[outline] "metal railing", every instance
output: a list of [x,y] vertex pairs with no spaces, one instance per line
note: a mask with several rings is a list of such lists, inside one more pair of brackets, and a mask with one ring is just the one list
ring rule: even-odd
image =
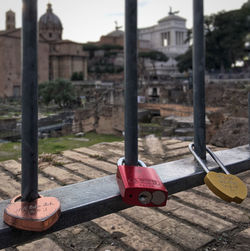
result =
[[23,201],[32,201],[38,197],[38,100],[37,87],[38,77],[37,54],[37,1],[27,0],[23,0],[22,23],[22,189],[21,193]]
[[137,165],[138,159],[138,142],[137,138],[138,133],[138,129],[137,106],[138,108],[137,99],[137,1],[131,0],[126,0],[125,3],[125,84],[126,82],[125,91],[125,163],[129,166],[133,165]]
[[[61,216],[56,224],[47,231],[38,233],[11,229],[10,227],[3,223],[3,212],[10,200],[0,201],[0,249],[9,247],[13,245],[22,243],[62,229],[106,215],[128,208],[129,206],[122,201],[116,179],[115,175],[107,176],[57,188],[52,190],[41,192],[41,195],[58,198],[61,203]],[[195,187],[204,184],[203,180],[206,173],[200,166],[194,162],[193,157],[152,166],[155,169],[168,191],[169,195]],[[225,165],[230,173],[235,174],[249,170],[250,158],[249,150],[247,146],[244,146],[215,153]],[[207,165],[210,171],[218,171],[219,169],[211,158],[207,158]]]
[[203,1],[197,0],[193,0],[193,96],[194,118],[194,149],[201,159],[206,159],[206,141],[205,134],[206,136],[205,128],[206,130],[205,115],[205,79],[204,75],[205,69],[205,63],[204,40],[204,30]]
[[[3,222],[3,213],[10,200],[0,201],[0,249],[24,242],[58,230],[62,229],[106,215],[129,207],[121,199],[115,176],[112,175],[42,192],[41,195],[56,197],[60,200],[62,213],[57,223],[50,229],[41,233],[17,230],[13,230]],[[22,82],[23,86],[22,133],[22,200],[31,201],[38,197],[37,184],[38,184],[37,167],[37,49],[37,0],[23,0],[23,29],[22,33],[23,51],[22,63],[23,77]],[[125,21],[126,25],[125,46],[126,59],[125,66],[126,84],[125,99],[126,103],[125,110],[125,161],[127,165],[137,165],[138,160],[137,119],[137,8],[137,0],[125,0]],[[203,4],[203,0],[193,0],[194,12],[194,48],[193,53],[194,75],[194,110],[195,150],[202,159],[206,159],[205,148],[205,104],[204,81],[204,61]],[[164,185],[168,188],[169,195],[203,184],[205,173],[194,161],[192,157],[182,160],[151,166],[156,170]],[[228,169],[233,174],[249,170],[250,158],[248,145],[233,149],[217,152],[217,154]],[[212,160],[208,157],[207,164],[210,170],[218,170]]]

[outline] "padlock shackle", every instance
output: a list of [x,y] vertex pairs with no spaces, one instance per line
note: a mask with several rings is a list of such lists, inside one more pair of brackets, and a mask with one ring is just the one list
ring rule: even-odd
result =
[[206,146],[206,150],[214,160],[226,174],[230,174],[224,165],[216,155],[207,147]]
[[[201,166],[205,171],[206,173],[210,172],[205,163],[196,153],[194,150],[194,143],[190,143],[189,146],[188,145],[190,151]],[[213,159],[226,174],[230,174],[224,165],[216,155],[206,146],[206,152],[210,153],[209,154]]]
[[209,170],[204,162],[198,155],[194,150],[194,143],[190,143],[188,146],[188,147],[190,151],[193,155],[200,165],[204,170],[206,173],[209,173]]
[[[126,165],[125,161],[125,157],[120,158],[117,162],[117,166],[119,166]],[[147,167],[145,163],[143,161],[139,160],[138,161],[138,166],[145,167]]]

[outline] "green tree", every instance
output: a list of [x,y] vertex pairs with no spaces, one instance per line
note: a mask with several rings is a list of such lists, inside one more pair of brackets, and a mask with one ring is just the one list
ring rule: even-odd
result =
[[83,49],[84,51],[88,51],[89,53],[89,57],[90,59],[94,57],[94,55],[95,51],[99,49],[100,48],[96,45],[92,43],[85,43],[87,44],[83,44]]
[[71,77],[71,80],[74,81],[78,81],[83,80],[83,73],[81,72],[74,72]]
[[[241,9],[225,12],[221,12],[205,17],[204,22],[205,35],[206,47],[206,66],[207,70],[218,70],[223,71],[231,68],[234,63],[238,60],[243,60],[246,54],[244,46],[245,38],[248,32],[250,32],[250,4],[244,4]],[[190,48],[186,53],[176,58],[178,62],[178,67],[181,71],[190,69],[190,65],[192,64],[192,52]]]
[[180,72],[184,72],[189,70],[192,69],[192,47],[190,47],[185,54],[180,55],[175,58],[177,62],[177,66]]
[[40,102],[48,106],[52,101],[53,100],[54,90],[54,82],[50,81],[49,82],[45,82],[38,85],[38,98]]
[[146,52],[139,52],[139,55],[138,56],[142,58],[147,58],[153,61],[164,61],[164,62],[168,61],[168,57],[166,55],[161,52],[157,51],[150,51]]
[[38,93],[39,98],[40,102],[45,104],[48,105],[52,102],[56,103],[61,109],[62,107],[67,108],[72,107],[73,105],[76,101],[76,95],[74,87],[70,82],[66,80],[58,79],[58,80],[41,83],[39,86]]
[[153,51],[141,52],[139,52],[138,57],[138,63],[139,75],[143,78],[141,79],[146,79],[150,77],[146,71],[145,62],[145,60],[149,59],[151,63],[153,68],[153,73],[154,77],[157,77],[155,63],[158,61],[164,62],[168,61],[168,57],[163,53],[158,51],[151,50]]
[[108,44],[104,44],[100,46],[100,49],[107,51],[114,50],[123,50],[123,46],[119,45]]
[[83,44],[83,50],[88,51],[89,53],[89,57],[90,59],[94,58],[95,54],[95,51],[101,50],[105,51],[105,54],[112,53],[118,53],[116,52],[112,52],[113,50],[117,51],[121,51],[123,50],[123,46],[119,45],[108,44],[98,45],[91,43],[85,43],[87,44]]

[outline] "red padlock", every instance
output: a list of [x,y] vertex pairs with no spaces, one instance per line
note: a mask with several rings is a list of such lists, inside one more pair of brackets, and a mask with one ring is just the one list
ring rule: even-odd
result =
[[139,166],[128,166],[124,165],[125,161],[125,158],[120,158],[117,163],[118,167],[116,177],[117,181],[123,201],[128,204],[147,207],[156,207],[165,206],[167,201],[168,193],[166,189],[161,180],[156,172],[153,168],[147,168],[143,162],[139,160],[138,162]]

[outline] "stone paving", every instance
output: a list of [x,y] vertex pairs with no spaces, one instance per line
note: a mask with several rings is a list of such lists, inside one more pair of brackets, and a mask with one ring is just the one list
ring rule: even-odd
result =
[[[48,235],[42,239],[18,246],[6,249],[23,251],[32,250],[45,250],[49,251],[70,250],[169,250],[250,250],[250,196],[240,205],[226,203],[217,198],[203,185],[171,196],[165,208],[146,208],[134,207],[109,215]],[[41,155],[39,161],[39,191],[51,189],[56,187],[70,184],[111,174],[116,173],[116,160],[123,155],[124,147],[122,142],[96,144],[88,148],[81,148],[65,151],[60,155]],[[170,161],[190,156],[187,146],[189,142],[183,142],[179,140],[166,138],[159,139],[151,137],[146,139],[139,139],[139,145],[140,159],[149,165]],[[19,161],[9,160],[0,163],[0,199],[12,198],[20,192],[21,165]],[[250,186],[250,171],[238,175]],[[212,147],[213,151],[219,149]]]

